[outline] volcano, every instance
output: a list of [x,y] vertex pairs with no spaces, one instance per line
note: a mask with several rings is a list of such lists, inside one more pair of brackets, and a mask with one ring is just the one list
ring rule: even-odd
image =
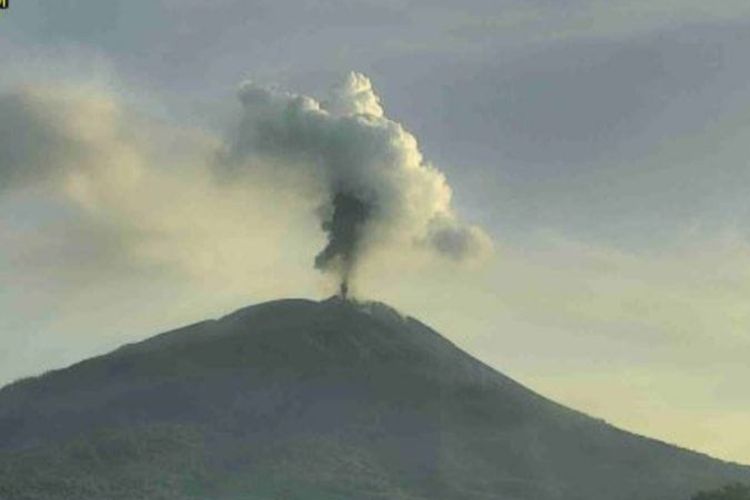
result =
[[334,298],[320,302],[297,299],[276,301],[248,307],[217,320],[210,320],[165,333],[61,370],[11,384],[0,390],[0,500],[72,499],[355,500],[386,499],[421,500],[688,500],[695,491],[738,481],[750,481],[750,469],[623,431],[545,398],[468,355],[422,323],[380,303],[360,303]]

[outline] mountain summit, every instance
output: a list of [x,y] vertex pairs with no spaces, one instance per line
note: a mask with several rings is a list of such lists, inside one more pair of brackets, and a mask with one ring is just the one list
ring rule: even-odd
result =
[[384,499],[445,500],[686,500],[697,490],[750,479],[750,469],[631,434],[545,399],[468,355],[425,325],[380,303],[360,303],[333,298],[320,302],[297,299],[276,301],[245,308],[220,319],[206,321],[163,334],[37,378],[20,381],[0,390],[0,500],[70,499],[355,500]]

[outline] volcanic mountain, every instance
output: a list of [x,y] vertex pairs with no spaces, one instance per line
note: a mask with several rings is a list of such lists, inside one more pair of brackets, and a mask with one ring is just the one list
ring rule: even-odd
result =
[[387,499],[420,500],[688,500],[695,491],[737,481],[750,481],[750,469],[628,433],[542,397],[473,358],[423,324],[384,305],[330,299],[325,301],[283,300],[248,307],[220,319],[206,321],[160,335],[43,376],[14,383],[0,390],[0,500],[72,499],[353,500]]

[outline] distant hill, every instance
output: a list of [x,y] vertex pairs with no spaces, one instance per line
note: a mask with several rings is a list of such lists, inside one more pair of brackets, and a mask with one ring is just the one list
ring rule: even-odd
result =
[[750,481],[750,469],[628,433],[543,398],[463,352],[427,326],[379,303],[285,300],[247,307],[223,318],[182,328],[40,377],[17,382],[0,390],[0,500],[74,499],[347,500],[389,499],[418,500],[688,500],[694,492],[737,481]]

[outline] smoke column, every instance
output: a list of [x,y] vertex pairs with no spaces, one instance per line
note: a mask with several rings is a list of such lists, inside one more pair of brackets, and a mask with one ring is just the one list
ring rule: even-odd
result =
[[242,84],[239,95],[243,112],[238,132],[227,154],[228,163],[234,168],[252,168],[255,159],[280,169],[290,169],[303,172],[323,189],[324,207],[320,210],[321,226],[329,241],[315,259],[315,268],[338,277],[343,296],[359,263],[371,248],[378,245],[415,245],[428,248],[452,260],[461,261],[481,255],[491,248],[491,241],[480,228],[463,224],[456,216],[451,205],[452,192],[443,174],[423,159],[416,138],[397,123],[387,118],[369,79],[359,73],[351,73],[342,84],[334,88],[329,98],[321,102],[309,97],[278,91],[251,83]]
[[371,210],[366,203],[354,196],[344,192],[339,192],[334,195],[333,202],[333,212],[331,218],[323,222],[322,227],[328,235],[328,244],[317,256],[315,260],[315,267],[324,271],[336,270],[339,274],[341,279],[340,287],[342,298],[346,299],[351,273],[355,263],[360,245],[362,233],[370,216]]

